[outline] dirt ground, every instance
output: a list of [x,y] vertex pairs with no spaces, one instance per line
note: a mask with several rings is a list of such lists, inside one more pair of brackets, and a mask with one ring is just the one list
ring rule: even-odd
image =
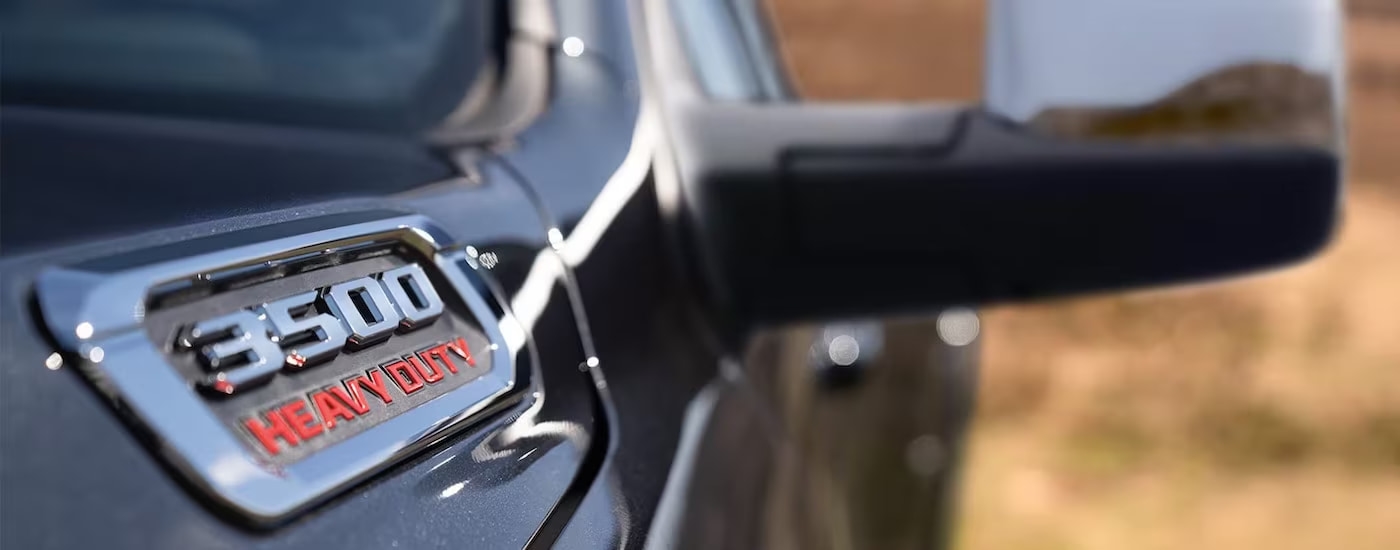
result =
[[[1400,549],[1400,244],[1400,4],[1400,0],[1369,0],[1354,5],[1348,31],[1350,49],[1349,136],[1352,159],[1344,225],[1336,242],[1321,257],[1303,265],[1231,282],[992,309],[984,312],[985,354],[979,409],[962,496],[959,545],[962,549],[1293,548]],[[981,0],[769,0],[786,56],[802,94],[817,99],[975,99],[979,93],[983,20]]]

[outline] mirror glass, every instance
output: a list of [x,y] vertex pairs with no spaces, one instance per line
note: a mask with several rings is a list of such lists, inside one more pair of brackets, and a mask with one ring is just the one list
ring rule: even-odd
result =
[[1342,6],[1334,0],[992,0],[988,5],[989,28],[984,106],[994,113],[1056,136],[1095,139],[1170,141],[1224,141],[1309,144],[1334,149],[1338,145],[1337,98],[1341,97],[1340,67],[1345,60],[1340,21]]

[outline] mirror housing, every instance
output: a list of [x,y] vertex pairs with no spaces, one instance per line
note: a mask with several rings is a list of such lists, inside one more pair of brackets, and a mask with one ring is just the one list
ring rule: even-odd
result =
[[[1298,261],[1326,245],[1336,224],[1341,176],[1340,7],[1318,0],[997,0],[991,2],[987,99],[984,106],[816,104],[756,93],[773,86],[733,87],[734,75],[761,73],[775,59],[770,40],[751,40],[732,48],[723,87],[710,82],[723,62],[692,38],[719,34],[686,27],[721,17],[674,19],[665,15],[677,2],[649,3],[646,18],[652,79],[647,87],[664,113],[666,143],[656,170],[664,209],[673,215],[711,301],[740,328],[796,320],[862,316],[1207,279]],[[1208,33],[1196,40],[1229,40],[1232,45],[1173,47],[1196,21]],[[744,3],[712,2],[744,29]],[[1085,29],[1077,10],[1095,8],[1105,33]],[[1275,32],[1268,39],[1240,40],[1247,32]],[[750,90],[739,98],[723,90]]]

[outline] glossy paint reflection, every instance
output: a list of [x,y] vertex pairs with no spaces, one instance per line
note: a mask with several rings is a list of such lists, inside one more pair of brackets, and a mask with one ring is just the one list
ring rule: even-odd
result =
[[[723,521],[723,533],[684,532],[677,548],[736,547],[812,549],[837,548],[941,548],[950,526],[951,496],[974,388],[977,345],[952,346],[928,335],[935,331],[935,318],[912,318],[878,323],[791,327],[761,332],[743,357],[747,370],[733,379],[727,406],[712,408],[706,435],[714,454],[691,472],[691,487],[729,485],[727,489],[692,490],[688,504],[689,529],[703,529],[704,521]],[[881,344],[877,354],[861,350],[862,376],[831,385],[820,369],[811,369],[813,343],[836,342],[843,338]],[[752,522],[737,521],[727,510],[746,507],[761,518]],[[736,429],[741,422],[756,426],[745,431]],[[712,546],[691,542],[703,536]]]
[[550,462],[548,477],[567,483],[561,476],[565,477],[569,470],[565,465],[578,463],[591,441],[586,423],[549,419],[542,415],[545,403],[542,392],[535,392],[530,398],[532,403],[511,422],[489,436],[481,439],[467,452],[442,453],[430,460],[435,463],[419,482],[419,493],[426,495],[435,495],[440,500],[461,496],[472,497],[481,492],[494,490],[501,485],[514,482],[516,477],[498,475],[503,471],[524,471],[532,469],[540,460]]

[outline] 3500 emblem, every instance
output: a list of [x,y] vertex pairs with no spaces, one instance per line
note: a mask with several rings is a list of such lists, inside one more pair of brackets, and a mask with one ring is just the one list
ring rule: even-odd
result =
[[201,386],[218,393],[231,394],[266,382],[282,368],[299,369],[334,358],[345,348],[358,349],[384,341],[396,331],[408,332],[431,324],[443,314],[444,304],[423,269],[415,263],[380,273],[309,291],[197,323],[181,332],[177,342],[179,347],[196,351],[201,361],[212,373],[200,382]]

